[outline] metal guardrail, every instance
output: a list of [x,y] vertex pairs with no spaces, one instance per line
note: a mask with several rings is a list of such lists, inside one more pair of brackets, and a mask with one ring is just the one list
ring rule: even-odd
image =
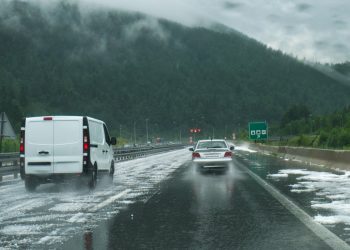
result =
[[[171,145],[147,146],[140,147],[122,148],[114,148],[114,157],[116,162],[125,161],[149,155],[183,148],[186,145],[178,144]],[[13,153],[4,153],[0,154],[0,183],[4,176],[13,174],[14,178],[18,178],[19,172],[20,171],[19,164],[19,152]]]
[[114,153],[114,157],[117,162],[121,161],[125,161],[128,160],[145,156],[150,154],[154,154],[167,151],[183,148],[185,145],[180,144],[176,144],[172,145],[168,145],[154,146],[149,146],[134,148],[119,148],[115,149]]
[[19,153],[1,153],[0,156],[0,181],[2,181],[3,176],[13,174],[15,178],[18,178],[19,170]]

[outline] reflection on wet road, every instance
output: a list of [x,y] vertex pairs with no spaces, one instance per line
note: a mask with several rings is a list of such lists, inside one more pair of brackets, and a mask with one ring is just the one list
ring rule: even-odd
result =
[[174,173],[171,179],[163,182],[158,192],[145,203],[139,202],[132,204],[108,222],[102,223],[94,230],[93,234],[78,235],[64,246],[65,248],[86,249],[236,249],[330,249],[325,243],[308,229],[276,200],[271,196],[239,167],[239,163],[235,160],[233,166],[226,172],[219,173],[215,172],[199,173],[191,166],[185,164]]

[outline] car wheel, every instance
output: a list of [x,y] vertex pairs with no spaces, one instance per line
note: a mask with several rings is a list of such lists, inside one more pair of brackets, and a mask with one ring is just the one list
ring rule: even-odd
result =
[[95,189],[97,182],[97,167],[96,163],[95,163],[89,174],[89,184],[88,184],[90,189]]
[[33,177],[29,176],[25,176],[25,187],[27,191],[31,192],[35,191],[35,190],[38,185],[38,184],[37,180]]

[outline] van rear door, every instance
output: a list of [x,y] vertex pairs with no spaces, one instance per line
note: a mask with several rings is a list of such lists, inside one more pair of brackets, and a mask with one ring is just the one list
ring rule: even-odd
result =
[[52,117],[38,117],[34,118],[27,118],[25,128],[26,126],[25,151],[25,170],[26,174],[52,174],[54,166],[53,163],[54,151],[53,142],[54,144],[53,131],[54,127]]
[[82,173],[83,169],[83,117],[65,117],[55,117],[54,120],[54,174],[65,173]]

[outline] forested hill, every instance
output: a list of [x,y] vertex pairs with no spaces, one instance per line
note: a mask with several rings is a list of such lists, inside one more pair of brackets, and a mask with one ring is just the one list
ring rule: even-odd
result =
[[341,63],[332,65],[333,70],[334,69],[341,74],[345,75],[346,76],[350,77],[350,62],[343,62],[345,63]]
[[5,111],[17,125],[22,116],[54,114],[85,114],[105,120],[117,131],[120,124],[131,131],[133,122],[140,128],[148,117],[151,126],[157,126],[158,130],[169,131],[175,127],[200,126],[205,129],[213,126],[218,130],[223,129],[226,124],[230,130],[239,125],[244,126],[248,120],[260,120],[277,121],[292,104],[305,104],[313,111],[320,113],[334,110],[350,104],[350,88],[342,85],[294,59],[235,32],[230,33],[220,32],[203,28],[189,28],[163,20],[158,20],[138,14],[112,11],[89,11],[82,13],[77,6],[64,3],[45,9],[20,1],[0,1],[0,111]]

